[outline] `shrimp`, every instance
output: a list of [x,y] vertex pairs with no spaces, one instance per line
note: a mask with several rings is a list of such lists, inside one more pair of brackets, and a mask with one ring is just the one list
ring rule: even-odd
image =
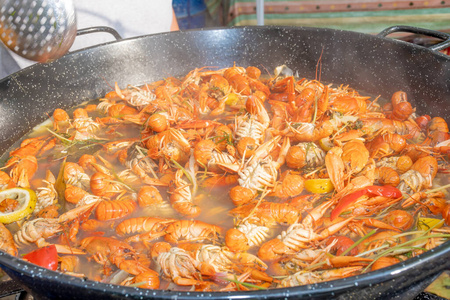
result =
[[189,217],[193,218],[199,215],[201,211],[200,207],[199,207],[193,203],[193,198],[191,190],[188,183],[181,178],[183,173],[180,169],[175,173],[175,177],[169,187],[170,197],[170,201],[174,209],[181,214]]
[[89,184],[90,188],[92,192],[95,196],[106,197],[112,197],[118,194],[123,194],[129,189],[126,185],[116,180],[114,180],[113,176],[105,174],[101,172],[96,172],[91,176]]
[[258,256],[264,260],[272,260],[286,254],[292,254],[303,248],[307,248],[307,244],[313,241],[319,241],[325,239],[338,231],[348,224],[353,218],[353,217],[332,225],[324,229],[319,234],[307,223],[310,221],[303,223],[296,223],[289,226],[287,230],[282,232],[278,237],[263,244],[258,251]]
[[69,119],[70,119],[69,116],[65,110],[57,108],[53,113],[53,126],[54,130],[58,131],[60,127],[61,124],[59,123],[68,123]]
[[131,274],[136,275],[149,271],[150,269],[139,261],[136,251],[128,244],[113,238],[107,237],[100,237],[92,236],[82,239],[80,242],[80,247],[92,256],[97,263],[102,264],[109,262],[113,264],[118,268]]
[[163,204],[165,202],[164,201],[159,191],[156,187],[152,186],[142,186],[138,193],[137,197],[138,203],[140,207],[144,207]]
[[310,169],[314,169],[323,166],[325,163],[325,151],[324,151],[314,143],[311,142],[307,143],[300,143],[296,145],[290,147],[286,155],[286,163],[290,168],[297,169],[303,168]]
[[371,157],[378,158],[400,153],[406,146],[406,141],[401,135],[394,133],[388,133],[378,136],[366,145],[371,155]]
[[13,256],[17,256],[18,252],[16,244],[15,244],[13,236],[9,230],[5,227],[3,223],[0,223],[0,249]]
[[164,276],[179,285],[194,285],[200,283],[200,274],[205,275],[214,275],[214,269],[202,267],[202,263],[201,263],[189,255],[187,251],[177,247],[173,247],[167,252],[162,252],[157,256],[156,261]]
[[342,191],[344,187],[345,173],[345,166],[342,157],[343,152],[342,148],[334,147],[328,151],[325,158],[325,162],[327,170],[334,187],[337,192]]
[[128,242],[132,241],[134,242],[142,240],[146,241],[150,241],[154,239],[165,235],[168,225],[176,221],[175,219],[169,219],[153,217],[138,217],[124,220],[116,226],[116,233],[121,236],[134,234],[138,233],[138,235],[133,236],[127,239]]
[[396,120],[403,121],[407,119],[411,114],[415,112],[415,109],[413,109],[411,104],[407,101],[407,95],[405,92],[401,91],[396,91],[392,96],[391,101],[393,108],[391,118]]
[[70,255],[64,255],[66,256],[62,256],[59,258],[60,264],[60,271],[64,273],[73,273],[80,262],[80,260],[78,256]]
[[26,139],[21,142],[20,147],[10,152],[10,157],[24,158],[28,156],[39,156],[48,150],[52,149],[55,146],[56,142],[55,138],[45,136],[43,137],[39,137]]
[[18,246],[20,247],[34,243],[39,247],[43,247],[49,244],[45,239],[52,237],[59,233],[63,231],[65,225],[69,222],[76,219],[83,213],[88,212],[92,208],[94,204],[90,204],[85,206],[72,209],[61,215],[57,218],[53,219],[43,218],[38,218],[25,222],[21,227],[14,235],[14,239]]
[[189,220],[178,220],[180,221],[173,222],[168,225],[165,231],[166,231],[165,240],[172,243],[178,243],[181,241],[203,241],[207,240],[212,241],[217,241],[222,234],[222,229],[221,227],[196,220],[191,221]]
[[155,271],[150,269],[148,270],[143,272],[133,277],[129,282],[129,284],[135,284],[139,283],[139,288],[152,289],[157,289],[160,287],[160,283],[159,274]]
[[64,178],[64,182],[67,184],[75,186],[80,188],[86,190],[89,188],[90,184],[90,180],[89,175],[86,174],[81,166],[76,163],[70,162],[66,162],[64,166],[64,172],[63,174]]
[[342,148],[342,160],[350,174],[355,174],[361,171],[366,165],[369,160],[369,152],[365,146],[364,143],[359,140],[353,140],[346,143]]
[[112,200],[103,200],[98,203],[96,208],[95,215],[98,220],[102,221],[113,220],[123,218],[129,215],[135,211],[137,207],[136,202],[130,198],[118,200],[110,201]]
[[357,266],[353,267],[349,267],[330,270],[309,272],[307,271],[300,271],[294,274],[287,277],[280,282],[279,287],[295,287],[293,286],[312,284],[319,282],[328,281],[351,276],[364,267],[361,266]]
[[14,234],[14,239],[19,246],[27,245],[31,243],[35,243],[38,247],[42,247],[48,244],[45,239],[53,236],[62,231],[63,229],[58,219],[53,219],[37,218],[30,221],[25,222],[22,226],[19,231]]
[[46,180],[42,180],[48,186],[44,187],[37,188],[38,191],[37,196],[37,201],[36,206],[34,212],[36,213],[40,211],[42,209],[49,206],[57,203],[58,199],[58,195],[54,185],[55,185],[56,180],[54,176],[50,170],[47,170],[46,175]]
[[418,159],[409,170],[400,176],[400,182],[398,188],[404,193],[411,194],[430,187],[432,186],[432,182],[437,173],[437,160],[432,156],[427,156]]
[[37,160],[35,156],[26,156],[22,158],[15,156],[8,160],[7,166],[13,165],[10,174],[11,178],[16,185],[20,187],[29,188],[30,186],[29,180],[33,177],[38,168],[38,164]]
[[219,150],[215,143],[211,140],[202,140],[195,145],[194,150],[194,156],[198,164],[214,172],[221,171],[217,163],[233,164],[236,163],[236,159],[231,155],[225,152]]
[[238,225],[234,228],[229,229],[226,233],[225,238],[225,243],[231,251],[245,251],[252,247],[259,246],[269,237],[270,228],[268,227],[251,223],[246,220]]
[[262,202],[258,204],[252,203],[240,206],[233,209],[228,212],[233,216],[237,216],[243,219],[247,219],[253,223],[256,223],[265,226],[273,226],[278,223],[283,224],[293,224],[301,219],[301,215],[299,211],[295,207],[288,204],[282,203],[266,202]]
[[328,120],[329,121],[325,121],[318,123],[309,123],[295,122],[287,123],[288,127],[287,126],[288,131],[287,136],[292,137],[294,141],[301,142],[316,142],[331,135],[334,131],[334,127],[332,123]]
[[399,175],[393,168],[389,167],[381,167],[375,169],[375,177],[381,185],[391,185],[395,187],[400,183],[400,179]]

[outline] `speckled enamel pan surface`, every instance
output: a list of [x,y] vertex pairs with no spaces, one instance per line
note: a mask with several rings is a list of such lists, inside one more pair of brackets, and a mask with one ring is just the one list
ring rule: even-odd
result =
[[[317,62],[321,56],[321,81],[336,84],[348,84],[359,91],[389,99],[393,92],[403,89],[419,114],[444,117],[450,123],[449,105],[450,99],[450,59],[443,54],[400,41],[352,32],[327,29],[296,27],[243,27],[238,28],[200,30],[150,35],[97,46],[72,53],[52,63],[33,66],[0,80],[0,153],[4,152],[31,129],[49,117],[55,108],[70,108],[84,101],[97,98],[109,91],[116,81],[122,88],[130,84],[137,85],[171,76],[182,76],[192,69],[207,66],[211,67],[254,66],[272,73],[275,67],[283,64],[298,72],[300,77],[315,78]],[[44,269],[0,252],[0,265],[10,276],[19,281],[39,299],[118,299],[126,297],[136,299],[177,299],[207,297],[227,299],[268,298],[272,299],[295,298],[334,298],[339,297],[361,299],[383,298],[428,278],[441,271],[450,267],[450,242],[405,262],[385,269],[339,280],[292,288],[249,292],[211,293],[156,291],[111,285],[80,279]]]

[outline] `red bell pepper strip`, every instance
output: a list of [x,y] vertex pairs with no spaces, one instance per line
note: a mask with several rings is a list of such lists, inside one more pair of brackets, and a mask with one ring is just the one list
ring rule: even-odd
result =
[[51,245],[33,251],[23,256],[23,258],[30,262],[45,268],[56,271],[58,264],[58,259],[56,247],[55,245]]
[[332,211],[330,216],[331,222],[337,217],[349,206],[353,203],[359,198],[364,195],[375,196],[381,196],[389,198],[398,198],[402,196],[401,191],[394,187],[387,185],[383,186],[370,186],[347,195],[340,199],[339,203],[336,206]]

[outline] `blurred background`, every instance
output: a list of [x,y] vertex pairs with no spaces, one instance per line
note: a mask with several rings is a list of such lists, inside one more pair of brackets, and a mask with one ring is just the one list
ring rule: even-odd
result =
[[[264,16],[263,25],[295,26],[322,27],[354,31],[371,34],[376,34],[393,25],[408,25],[450,33],[450,0],[399,0],[395,1],[389,0],[321,0],[317,1],[301,0],[259,0],[263,4]],[[180,29],[183,30],[210,27],[224,27],[257,25],[257,0],[173,0],[173,6]],[[395,33],[392,37],[423,45],[429,45],[437,42],[434,38],[417,36],[406,33]],[[449,54],[449,48],[442,52]]]
[[[447,32],[450,32],[450,0],[399,0],[395,1],[389,0],[366,0],[362,1],[350,0],[321,0],[317,1],[299,0],[264,0],[264,25],[271,25],[323,27],[356,31],[366,33],[377,33],[389,26],[396,25],[409,25]],[[173,6],[180,28],[185,29],[220,26],[241,26],[257,24],[255,0],[173,0]]]

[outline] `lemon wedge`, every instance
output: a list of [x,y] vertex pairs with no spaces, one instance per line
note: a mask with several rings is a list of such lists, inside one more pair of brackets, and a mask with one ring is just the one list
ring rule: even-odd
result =
[[328,193],[332,191],[333,191],[334,187],[330,179],[310,179],[305,181],[304,186],[306,190],[312,193],[319,193],[317,194]]
[[321,149],[325,151],[328,151],[334,146],[333,143],[329,137],[325,137],[327,138],[320,139],[318,143]]
[[[420,231],[421,230],[425,231],[429,229],[434,226],[437,226],[433,228],[438,228],[442,227],[444,222],[440,222],[443,220],[442,219],[428,218],[424,217],[420,217],[418,218],[417,227]],[[437,224],[440,223],[442,224]]]
[[0,223],[8,224],[22,219],[34,211],[35,205],[36,205],[37,197],[34,191],[30,189],[24,188],[11,188],[1,191],[0,192],[0,203],[6,199],[12,199],[17,201],[18,203],[17,207],[11,212],[0,212]]
[[239,97],[238,95],[234,93],[231,93],[226,96],[225,104],[228,105],[236,105],[239,101]]

